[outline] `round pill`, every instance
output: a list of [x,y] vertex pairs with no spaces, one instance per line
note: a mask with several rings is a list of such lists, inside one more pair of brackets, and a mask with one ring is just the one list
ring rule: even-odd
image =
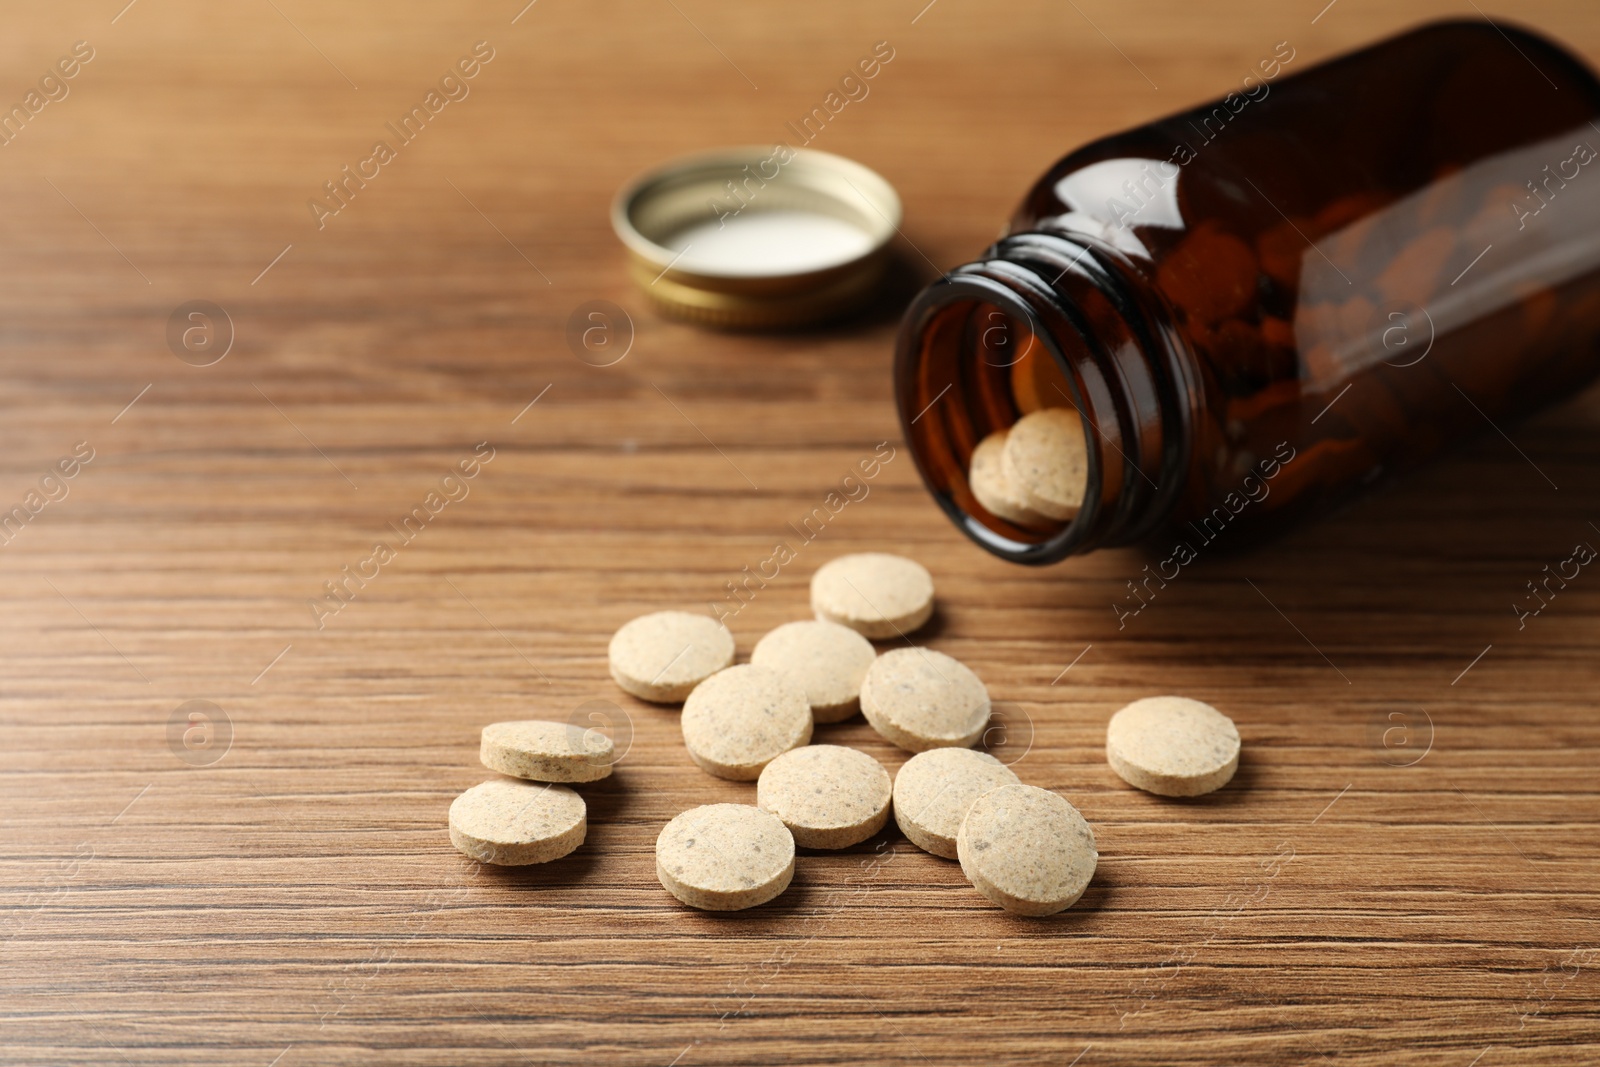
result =
[[779,818],[791,833],[797,846],[818,849],[842,849],[872,837],[886,824],[893,790],[889,774],[875,758],[855,749],[833,745],[808,745],[782,754],[771,761],[761,773],[757,785],[757,806]]
[[535,720],[495,722],[481,730],[480,761],[490,769],[522,779],[543,782],[592,782],[609,776],[615,759],[613,742],[602,733],[575,725]]
[[1046,521],[1046,517],[1030,508],[1019,487],[1015,486],[1005,472],[1002,458],[1008,431],[1002,430],[988,435],[978,445],[970,458],[968,485],[980,504],[988,511],[1001,518],[1016,524],[1036,526]]
[[848,719],[858,710],[861,682],[877,654],[868,640],[856,631],[835,623],[819,620],[807,620],[784,624],[765,635],[756,645],[751,654],[751,663],[786,675],[803,689],[815,722],[832,723]]
[[747,664],[730,667],[712,676],[695,689],[684,704],[681,721],[684,742],[693,761],[712,775],[731,780],[755,780],[774,757],[809,742],[814,724],[803,691],[786,676],[761,667]]
[[957,835],[958,857],[964,874],[979,892],[1004,909],[1021,915],[1042,916],[1062,911],[1080,897],[1094,874],[1098,857],[1093,831],[1074,806],[1052,791],[1020,784],[1004,786],[984,794],[970,805]]
[[450,841],[464,854],[483,863],[511,866],[543,863],[565,856],[582,844],[586,835],[586,807],[582,797],[566,786],[499,779],[485,782],[464,792],[452,802],[449,813]]
[[870,725],[889,742],[915,753],[943,746],[969,747],[980,738],[988,722],[991,708],[986,686],[968,667],[948,655],[926,648],[902,648],[883,653],[869,668],[861,689],[861,708]]
[[657,874],[662,885],[681,902],[703,910],[730,911],[754,907],[777,897],[791,882],[794,868],[795,842],[789,831],[776,816],[749,805],[722,803],[693,808],[673,818],[659,834],[656,845]]
[[1108,761],[1115,772],[1132,786],[1161,796],[1188,797],[1209,793],[1225,785],[1236,772],[1242,743],[1234,722],[1210,705],[1184,697],[1158,696],[1134,701],[1116,713],[1108,724],[1106,749]]
[[1002,462],[1004,473],[1029,508],[1050,518],[1065,521],[1074,517],[1082,504],[1087,485],[1087,448],[1081,418],[1072,408],[1047,408],[1027,414],[1011,427],[1003,447]]
[[904,557],[882,553],[865,553],[842,556],[825,564],[816,571],[811,581],[811,602],[814,613],[820,619],[844,625],[869,638],[880,639],[906,635],[924,624],[932,614],[934,589],[931,576],[923,566]]
[[903,834],[916,846],[934,855],[950,859],[957,859],[957,837],[961,822],[972,802],[985,793],[1002,786],[1020,784],[1020,780],[1007,766],[990,754],[967,748],[944,747],[925,751],[911,757],[896,773],[893,788],[893,811],[896,822]]
[[610,674],[622,689],[644,700],[660,703],[682,702],[700,682],[733,663],[736,648],[731,633],[720,622],[708,616],[680,611],[663,611],[633,619],[618,630],[609,644]]

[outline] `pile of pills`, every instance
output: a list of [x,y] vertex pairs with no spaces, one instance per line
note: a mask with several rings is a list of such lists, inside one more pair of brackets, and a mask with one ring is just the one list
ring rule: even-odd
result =
[[[703,615],[668,610],[636,618],[617,631],[609,645],[610,675],[623,690],[650,702],[682,705],[681,732],[691,761],[716,778],[756,782],[754,804],[711,803],[682,812],[663,828],[656,843],[657,878],[673,897],[695,908],[725,912],[758,906],[779,896],[793,880],[797,848],[834,851],[862,843],[893,822],[910,842],[932,855],[957,860],[968,881],[988,900],[1018,915],[1053,915],[1080,899],[1099,862],[1094,832],[1076,808],[1056,793],[1023,783],[1000,759],[974,748],[991,720],[989,690],[971,669],[944,653],[910,644],[909,635],[933,616],[934,582],[924,567],[900,556],[867,552],[838,558],[818,569],[811,583],[812,618],[783,624],[760,639],[746,664],[737,664],[734,637],[720,622]],[[542,863],[565,856],[583,843],[587,825],[584,799],[569,786],[606,778],[614,761],[613,743],[600,732],[547,721],[493,723],[481,732],[480,759],[506,777],[471,788],[450,806],[450,835],[458,850],[482,862],[507,865]],[[1128,783],[1154,794],[1187,798],[1221,788],[1237,769],[1241,739],[1231,720],[1207,705],[1178,696],[1137,700],[1114,715],[1107,731],[1107,762]],[[1072,495],[1073,473],[1054,449],[1082,427],[1061,425],[1072,412],[1038,412],[1017,423],[985,460],[1031,514],[1058,517]],[[814,724],[843,722],[859,712],[884,739],[913,754],[894,776],[866,752],[835,744],[811,744]],[[869,639],[906,642],[879,655]]]
[[1012,523],[1029,526],[1068,521],[1077,514],[1086,491],[1088,466],[1086,438],[1080,416],[1073,408],[1045,408],[1026,414],[1008,429],[989,434],[976,446],[969,463],[968,484],[980,504],[991,513]]
[[[934,602],[933,579],[921,565],[902,557],[872,552],[841,557],[819,568],[810,584],[814,619],[783,624],[759,640],[748,662],[709,673],[686,697],[682,718],[683,740],[694,763],[719,778],[757,781],[755,805],[715,804],[691,809],[672,820],[657,839],[657,874],[664,887],[683,903],[709,910],[735,910],[761,904],[781,894],[793,877],[795,849],[846,849],[882,831],[893,810],[898,827],[921,849],[959,861],[972,884],[994,903],[1021,914],[1046,914],[1063,909],[1081,896],[1098,862],[1093,833],[1071,804],[1054,794],[1023,785],[997,758],[972,750],[991,720],[988,688],[970,668],[944,653],[912,645],[878,654],[868,639],[904,639],[931,618]],[[690,658],[706,667],[725,659],[732,639],[683,625],[647,645],[633,639],[612,644],[612,675],[642,680]],[[888,742],[915,754],[895,777],[869,754],[841,745],[809,744],[814,722],[843,722],[858,710]],[[647,616],[619,630],[619,639],[660,616]],[[972,809],[985,813],[966,838],[963,830]],[[976,801],[993,796],[994,808],[976,808]]]

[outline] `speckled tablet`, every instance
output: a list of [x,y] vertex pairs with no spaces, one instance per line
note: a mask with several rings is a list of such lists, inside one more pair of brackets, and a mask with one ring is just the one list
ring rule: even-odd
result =
[[1114,714],[1108,726],[1106,748],[1108,761],[1115,772],[1131,785],[1155,794],[1174,797],[1192,797],[1212,792],[1230,781],[1237,769],[1241,748],[1240,734],[1232,720],[1206,703],[1182,697],[1160,696],[1137,700]]
[[906,635],[923,625],[932,614],[934,590],[931,576],[923,566],[905,557],[883,553],[862,553],[838,557],[819,568],[811,581],[811,605],[818,618],[849,627],[869,638],[882,639]]
[[1003,471],[1029,508],[1051,518],[1064,521],[1073,518],[1082,504],[1087,484],[1087,448],[1081,418],[1073,408],[1046,408],[1026,415],[1010,428],[1002,452]]
[[656,845],[657,874],[662,885],[682,903],[705,910],[724,911],[743,910],[769,901],[787,889],[793,876],[795,847],[791,833],[776,816],[752,806],[722,803],[693,808],[673,818],[659,834]]
[[1005,429],[988,435],[976,447],[969,461],[968,485],[973,494],[984,508],[995,515],[1018,525],[1037,526],[1048,521],[1045,517],[1030,507],[1021,491],[1006,474],[1003,463],[1003,453],[1008,434]]
[[877,654],[870,642],[858,632],[838,624],[821,620],[804,620],[781,625],[764,636],[751,653],[751,663],[787,675],[803,689],[815,721],[825,723],[839,722],[849,718],[858,711],[861,682]]
[[942,746],[970,747],[981,737],[990,717],[990,700],[984,683],[968,667],[948,655],[927,648],[902,648],[883,653],[869,669],[862,685],[861,708],[868,721],[885,739],[908,751],[919,752]]
[[588,730],[576,725],[538,720],[495,722],[482,729],[479,758],[487,768],[519,778],[542,782],[591,782],[610,776],[615,757],[612,740],[597,730]]
[[990,754],[967,748],[941,747],[915,754],[896,773],[893,786],[893,813],[900,830],[916,846],[934,855],[949,859],[957,859],[957,834],[968,807],[981,795],[1001,786],[1020,784],[1020,780],[1012,770]]
[[814,723],[802,689],[786,676],[758,666],[747,664],[730,667],[706,680],[690,694],[684,705],[681,721],[683,739],[693,761],[712,775],[733,780],[755,780],[771,759],[810,740]]
[[1075,807],[1055,793],[1031,785],[1007,785],[983,794],[969,806],[958,834],[958,857],[964,874],[980,893],[1006,910],[1023,915],[1040,916],[1058,913],[1079,899],[1095,873],[1098,857],[1094,833]]
[[609,664],[612,677],[622,689],[642,699],[660,703],[682,702],[699,683],[733,663],[735,652],[734,638],[722,623],[706,615],[677,611],[662,611],[635,618],[618,630],[609,644]]
[[470,788],[454,800],[449,811],[449,827],[452,844],[467,856],[484,863],[512,866],[545,863],[568,854],[584,842],[587,827],[585,803],[577,793],[562,785],[498,779]]
[[777,756],[761,771],[757,787],[757,806],[777,816],[791,832],[798,847],[838,850],[863,841],[877,833],[887,823],[893,786],[887,770],[873,757],[858,750],[837,745],[807,745]]

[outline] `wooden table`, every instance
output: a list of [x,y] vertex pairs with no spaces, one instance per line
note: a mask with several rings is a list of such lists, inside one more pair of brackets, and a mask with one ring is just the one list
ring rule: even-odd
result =
[[[1123,549],[1030,571],[987,558],[942,519],[918,482],[889,398],[888,354],[903,290],[979,252],[1035,175],[1070,146],[1224,92],[1286,39],[1301,66],[1439,13],[1443,6],[1343,2],[981,5],[963,0],[766,7],[695,0],[439,4],[86,0],[14,7],[0,41],[10,102],[83,39],[94,54],[0,153],[1,510],[23,503],[60,459],[76,470],[0,548],[7,595],[1,639],[0,1060],[18,1063],[317,1065],[330,1064],[1142,1063],[1549,1064],[1600,1060],[1600,799],[1596,768],[1600,577],[1586,574],[1520,628],[1511,605],[1578,541],[1600,542],[1600,394],[1593,392],[1451,457],[1261,551],[1199,561],[1120,631],[1110,606],[1148,558]],[[770,626],[806,615],[809,574],[834,555],[871,548],[912,554],[936,574],[941,610],[925,641],[970,663],[991,686],[1007,729],[992,740],[1027,781],[1064,792],[1097,828],[1102,865],[1082,902],[1051,921],[1017,919],[992,908],[945,862],[890,833],[841,855],[802,855],[793,887],[772,906],[724,917],[680,908],[656,883],[651,850],[661,825],[689,805],[754,797],[695,769],[681,748],[675,712],[625,698],[606,677],[607,636],[632,615],[672,606],[705,611],[882,441],[896,451],[875,480],[730,621],[743,654]],[[777,140],[881,40],[895,57],[813,144],[878,168],[904,195],[906,284],[859,320],[793,336],[720,336],[660,319],[629,285],[606,218],[609,198],[637,170],[691,149]],[[479,780],[477,730],[508,716],[563,718],[604,700],[631,746],[613,778],[589,790],[590,841],[568,860],[529,870],[481,869],[452,850],[444,826],[450,798]],[[1104,765],[1103,725],[1124,701],[1166,691],[1210,700],[1238,720],[1247,756],[1233,785],[1201,802],[1170,803],[1127,789]],[[481,40],[493,59],[334,215],[307,207]],[[594,299],[626,308],[634,342],[621,362],[598,368],[568,350],[568,317]],[[1600,19],[1576,0],[1530,0],[1512,13],[1600,60]],[[481,444],[487,456],[407,543],[392,530]],[[898,766],[904,759],[859,722],[819,731]],[[210,343],[188,302],[214,303]],[[375,541],[395,550],[371,577]]]

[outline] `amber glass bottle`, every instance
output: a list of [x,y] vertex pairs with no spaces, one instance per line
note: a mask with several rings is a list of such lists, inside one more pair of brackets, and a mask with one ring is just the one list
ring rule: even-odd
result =
[[[995,554],[1032,564],[1181,529],[1190,545],[1272,532],[1453,441],[1572,394],[1600,369],[1600,83],[1579,60],[1546,40],[1508,25],[1458,21],[1427,26],[1298,73],[1293,48],[1281,43],[1223,100],[1090,144],[1061,159],[1026,195],[1006,235],[977,261],[954,270],[920,294],[907,312],[897,344],[896,395],[906,435],[926,483],[958,525]],[[983,509],[966,482],[976,443],[1040,407],[1075,406],[1087,431],[1087,493],[1074,519],[1018,526]]]

